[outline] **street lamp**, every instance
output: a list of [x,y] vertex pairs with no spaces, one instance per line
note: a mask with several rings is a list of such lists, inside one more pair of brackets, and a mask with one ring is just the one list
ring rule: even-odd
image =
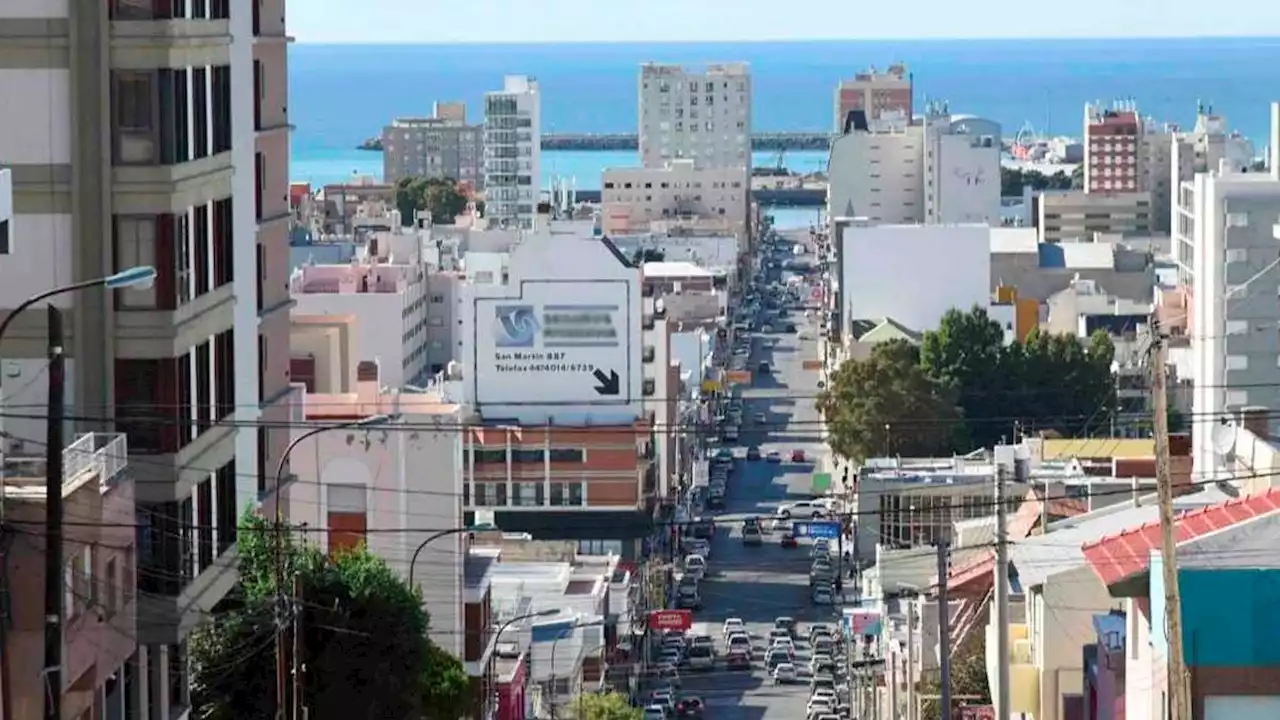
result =
[[[62,682],[63,600],[65,589],[62,582],[63,570],[62,496],[61,473],[49,471],[46,475],[46,523],[44,612],[44,666],[46,670],[45,682],[56,691],[45,694],[44,717],[59,718],[62,711],[62,695],[60,690]],[[32,296],[17,306],[0,324],[0,340],[23,311],[40,302],[56,296],[94,287],[118,289],[151,285],[157,275],[155,269],[147,266],[133,268],[107,276],[55,287]],[[60,313],[52,305],[49,310],[51,327],[60,329]],[[0,683],[8,690],[8,663],[0,672]],[[62,344],[62,337],[50,337],[51,351]],[[0,405],[3,404],[3,372],[0,372]],[[3,448],[0,446],[0,477],[3,476]],[[55,442],[46,449],[51,455],[58,450]],[[10,702],[6,693],[3,708],[8,709]],[[61,458],[54,456],[53,461],[61,462]],[[51,378],[55,379],[51,365]],[[0,640],[5,637],[0,630]]]
[[411,588],[415,587],[414,582],[414,571],[416,562],[420,554],[426,546],[439,539],[444,537],[474,531],[477,527],[459,527],[439,531],[429,536],[421,543],[416,548],[411,558],[408,571],[408,583]]
[[[507,620],[500,625],[494,636],[494,641],[495,647],[500,642],[502,634],[513,624],[526,620],[543,617],[547,617],[559,614],[559,609],[545,609],[540,611],[518,615]],[[492,695],[495,709],[500,701],[500,697],[499,690],[494,683]],[[530,656],[532,653],[532,641],[530,647]],[[428,538],[429,542],[433,538]]]
[[349,429],[356,429],[384,423],[391,419],[391,415],[379,414],[336,424],[314,427],[300,434],[291,440],[280,457],[275,472],[275,483],[273,490],[276,505],[274,514],[278,525],[283,522],[283,516],[280,495],[280,491],[283,481],[284,471],[290,455],[302,442],[325,432]]

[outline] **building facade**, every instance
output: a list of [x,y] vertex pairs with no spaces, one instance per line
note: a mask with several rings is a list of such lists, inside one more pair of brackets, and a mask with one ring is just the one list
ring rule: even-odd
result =
[[750,201],[749,168],[744,165],[734,166],[698,167],[692,159],[673,160],[660,167],[606,169],[602,179],[602,204],[604,231],[608,233],[648,232],[651,222],[683,218],[703,218],[724,219],[737,232],[746,234]]
[[528,76],[506,76],[502,90],[487,93],[485,100],[484,157],[485,215],[494,225],[532,229],[537,215],[537,207],[541,197],[541,98],[538,81]]
[[1135,192],[1141,189],[1139,181],[1142,149],[1143,122],[1132,103],[1119,103],[1110,109],[1096,104],[1086,104],[1084,114],[1085,136],[1084,159],[1084,189],[1088,192]]
[[[1179,186],[1173,232],[1174,253],[1183,282],[1190,286],[1195,327],[1191,344],[1196,377],[1193,393],[1193,415],[1206,420],[1192,424],[1197,473],[1212,472],[1222,456],[1214,450],[1214,415],[1250,406],[1275,406],[1280,400],[1280,339],[1274,329],[1280,319],[1274,302],[1255,302],[1255,298],[1280,284],[1280,271],[1274,267],[1276,241],[1280,238],[1280,171],[1273,165],[1270,173],[1235,173],[1224,160],[1216,172],[1201,173]],[[1280,137],[1280,104],[1272,104],[1272,138]]]
[[835,91],[835,133],[841,133],[849,113],[856,110],[865,112],[868,120],[873,126],[885,115],[913,118],[913,86],[912,77],[905,65],[901,63],[891,64],[884,72],[879,72],[873,67],[864,72],[857,73],[853,79],[841,81]]
[[[12,171],[14,236],[23,238],[22,251],[0,270],[0,306],[11,308],[36,292],[136,265],[154,265],[159,276],[151,289],[82,292],[53,301],[69,312],[68,394],[74,416],[115,419],[115,429],[128,435],[137,512],[139,618],[133,667],[152,678],[133,705],[158,716],[177,717],[189,703],[185,674],[185,636],[234,584],[235,524],[240,512],[269,490],[262,479],[280,456],[288,434],[270,428],[287,423],[288,316],[287,261],[289,118],[284,0],[244,4],[215,0],[200,3],[120,2],[0,3],[0,24],[10,30],[0,42],[0,95],[7,99],[0,115],[0,161]],[[13,386],[28,385],[20,402],[42,402],[43,391],[28,381],[44,363],[45,325],[42,311],[17,319],[1,351]],[[17,440],[32,438],[32,426],[11,428]],[[212,527],[212,538],[189,529]]]
[[647,63],[641,66],[639,77],[639,148],[643,167],[662,168],[671,160],[690,159],[700,168],[738,168],[751,166],[751,123],[752,80],[747,63],[712,64],[702,68],[687,68],[677,65]]
[[1125,192],[1062,190],[1041,192],[1034,197],[1036,226],[1039,230],[1041,243],[1058,243],[1066,241],[1093,242],[1101,235],[1135,236],[1150,236],[1153,220],[1153,205],[1151,193],[1140,191]]
[[432,117],[411,117],[397,118],[382,130],[383,178],[387,183],[396,183],[405,177],[444,178],[453,179],[475,190],[483,189],[484,175],[484,126],[467,124],[465,103],[436,103]]

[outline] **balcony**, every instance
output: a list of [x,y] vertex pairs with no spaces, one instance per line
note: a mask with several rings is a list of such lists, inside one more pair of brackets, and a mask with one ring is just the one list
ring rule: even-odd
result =
[[[87,433],[81,435],[62,452],[63,496],[68,496],[88,482],[96,481],[102,494],[108,492],[122,476],[127,465],[128,448],[126,436],[121,433]],[[4,457],[3,497],[12,500],[43,500],[46,496],[46,485],[48,465],[44,457],[28,457],[19,455]]]

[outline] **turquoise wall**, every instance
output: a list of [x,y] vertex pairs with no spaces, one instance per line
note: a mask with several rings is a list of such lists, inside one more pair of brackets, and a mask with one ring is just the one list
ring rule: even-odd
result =
[[[1280,569],[1184,569],[1179,572],[1184,632],[1184,654],[1189,665],[1204,667],[1280,666]],[[1163,569],[1159,556],[1152,558],[1150,590],[1153,646],[1158,653],[1167,656]]]

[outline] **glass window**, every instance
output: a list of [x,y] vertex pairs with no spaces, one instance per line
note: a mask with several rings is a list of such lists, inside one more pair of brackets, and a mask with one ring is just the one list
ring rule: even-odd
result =
[[568,483],[568,505],[573,506],[585,506],[585,483],[579,482]]

